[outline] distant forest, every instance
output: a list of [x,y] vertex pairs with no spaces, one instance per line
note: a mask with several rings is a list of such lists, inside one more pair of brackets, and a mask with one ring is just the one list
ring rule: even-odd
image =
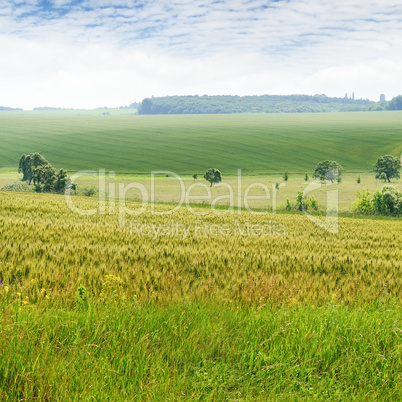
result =
[[209,96],[205,95],[201,96],[196,95],[194,96],[173,96],[145,98],[138,107],[138,113],[143,115],[152,114],[205,114],[228,113],[288,113],[321,112],[357,111],[376,110],[385,110],[387,106],[387,102],[374,102],[367,99],[354,99],[354,94],[351,98],[346,95],[342,98],[330,97],[323,95],[273,95],[251,96],[231,96],[227,95],[213,96]]
[[23,109],[17,108],[13,108],[2,106],[0,106],[0,111],[20,111]]

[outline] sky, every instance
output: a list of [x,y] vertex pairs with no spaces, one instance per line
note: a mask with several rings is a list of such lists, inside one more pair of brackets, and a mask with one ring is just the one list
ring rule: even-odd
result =
[[402,92],[402,2],[398,0],[230,0],[155,0],[147,2],[136,0],[2,0],[0,6],[0,106],[30,108],[44,106],[75,108],[120,107],[153,96],[180,95],[202,95],[323,94],[340,97],[354,93],[356,97],[378,101],[382,92],[388,100]]

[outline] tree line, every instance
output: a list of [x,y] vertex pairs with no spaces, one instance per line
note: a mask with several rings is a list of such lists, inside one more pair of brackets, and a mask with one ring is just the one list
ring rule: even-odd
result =
[[331,97],[324,95],[273,95],[251,96],[228,96],[230,95],[209,96],[205,95],[201,96],[196,95],[194,96],[173,96],[145,98],[138,107],[138,113],[143,115],[154,114],[210,114],[233,113],[288,113],[321,112],[364,111],[389,110],[402,110],[402,96],[397,97],[389,102],[383,100],[379,102],[374,102],[367,99],[357,99],[349,98],[345,95],[343,98]]
[[[20,158],[18,172],[23,174],[22,181],[32,185],[36,192],[64,193],[67,188],[76,189],[76,185],[72,183],[64,169],[56,170],[43,156],[38,153],[24,155]],[[398,191],[394,186],[384,186],[382,190],[376,192],[372,195],[367,191],[357,193],[358,198],[355,209],[358,213],[402,214],[402,192]],[[390,183],[392,179],[400,179],[401,160],[397,157],[390,155],[385,155],[377,159],[373,169],[377,179]],[[325,160],[317,164],[312,175],[313,178],[323,181],[328,181],[340,183],[341,181],[342,166],[336,161]],[[308,200],[304,197],[303,192],[299,191],[296,200],[296,206],[298,210],[304,210],[310,207],[316,210],[318,209],[318,202],[313,198]],[[208,168],[203,176],[204,179],[209,182],[211,187],[216,183],[222,182],[222,175],[221,171],[215,168]],[[283,176],[284,181],[288,181],[289,175],[286,171]],[[291,205],[288,199],[286,209],[291,209]],[[309,176],[306,172],[304,179],[308,182]],[[192,174],[193,179],[197,180],[198,174]],[[357,183],[360,183],[360,176],[358,176]],[[279,182],[275,187],[279,190]]]

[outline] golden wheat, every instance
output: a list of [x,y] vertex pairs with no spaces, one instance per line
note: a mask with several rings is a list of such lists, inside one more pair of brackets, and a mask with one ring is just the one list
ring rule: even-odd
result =
[[[183,208],[172,215],[155,216],[148,210],[135,218],[136,228],[119,228],[117,215],[78,216],[68,209],[62,196],[37,194],[21,194],[1,192],[0,197],[0,276],[3,286],[0,296],[20,301],[23,305],[72,302],[80,285],[84,286],[88,297],[94,300],[101,300],[114,292],[122,299],[134,298],[142,302],[154,301],[165,303],[177,300],[204,298],[230,303],[239,302],[251,306],[335,303],[358,304],[365,302],[400,302],[402,285],[401,269],[402,265],[402,222],[395,220],[354,219],[340,218],[339,234],[333,235],[319,228],[302,215],[286,214],[257,216],[247,213],[219,216],[209,213],[201,219]],[[261,225],[271,228],[273,233],[263,236],[231,233],[235,224],[250,227]],[[87,209],[96,207],[97,200],[77,197],[76,202]],[[162,225],[169,233],[157,236],[145,230],[153,225]],[[172,231],[178,228],[189,230],[188,235]],[[157,211],[165,211],[173,207],[158,205]],[[224,233],[217,233],[217,228],[226,227]]]

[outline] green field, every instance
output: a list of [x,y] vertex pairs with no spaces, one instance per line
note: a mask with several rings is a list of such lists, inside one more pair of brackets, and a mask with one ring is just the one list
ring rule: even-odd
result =
[[402,151],[402,112],[375,113],[267,114],[166,116],[92,115],[75,115],[70,112],[38,113],[32,112],[18,113],[0,113],[0,167],[3,171],[16,169],[20,156],[24,153],[40,152],[56,167],[62,167],[70,171],[107,169],[122,173],[149,173],[153,170],[168,170],[180,174],[204,173],[205,169],[212,166],[220,169],[224,175],[234,175],[240,167],[246,175],[284,172],[312,172],[317,162],[327,159],[337,160],[348,172],[368,172],[378,156],[389,153],[399,155]]
[[[370,170],[378,155],[402,153],[402,116],[401,112],[270,115],[223,115],[171,116],[105,115],[59,111],[0,113],[0,186],[13,182],[21,185],[17,171],[20,155],[39,151],[56,167],[71,171],[104,169],[117,171],[116,177],[105,176],[107,200],[103,213],[97,197],[72,197],[75,206],[99,212],[86,216],[71,212],[63,195],[0,191],[0,399],[5,401],[26,400],[184,400],[230,401],[367,400],[396,401],[402,399],[402,275],[402,220],[395,217],[365,216],[358,220],[349,216],[358,190],[379,190],[383,185]],[[320,202],[315,218],[326,221],[327,191],[337,190],[339,198],[339,231],[328,233],[299,212],[271,213],[275,196],[278,210],[284,209],[287,197],[294,204],[297,192],[307,187],[317,161],[334,158],[346,168],[341,182],[308,193]],[[151,170],[169,170],[182,176],[184,188],[206,183],[201,176],[212,165],[223,172],[223,186],[193,187],[191,208],[184,206],[172,213],[182,194],[178,179],[164,174],[155,178],[155,205],[150,202],[141,213],[130,215],[124,208],[125,226],[119,224],[123,199],[115,189],[136,183],[151,193]],[[250,196],[263,195],[262,187],[252,187],[259,182],[270,191],[270,199],[251,200],[249,206],[260,214],[245,211],[245,195],[250,187]],[[141,193],[133,189],[124,194],[133,213],[140,210]],[[86,176],[78,180],[78,192],[98,185],[98,177]],[[228,209],[228,189],[234,192],[236,209]],[[282,183],[283,171],[290,172],[288,182]],[[274,195],[275,183],[286,184]],[[205,202],[205,190],[211,191],[212,199]],[[205,204],[212,204],[219,199],[217,211]],[[242,168],[242,182],[234,175]],[[310,175],[308,183],[304,179],[305,171]],[[191,176],[200,173],[196,182]]]

